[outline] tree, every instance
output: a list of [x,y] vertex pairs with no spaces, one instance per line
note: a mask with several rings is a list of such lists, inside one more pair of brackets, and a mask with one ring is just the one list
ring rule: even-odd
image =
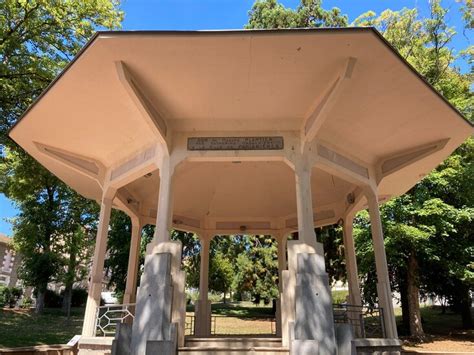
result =
[[91,0],[69,1],[38,0],[30,1],[5,0],[0,3],[0,117],[1,144],[10,144],[5,137],[7,131],[27,107],[45,88],[59,72],[76,54],[97,29],[102,27],[111,29],[119,27],[124,14],[118,8],[120,3],[115,0]]
[[7,197],[15,201],[21,212],[14,221],[13,226],[15,236],[14,240],[15,246],[22,256],[22,262],[19,275],[24,280],[26,285],[35,287],[37,294],[37,312],[41,312],[43,308],[44,295],[49,281],[60,280],[65,253],[74,254],[75,247],[70,244],[65,236],[69,236],[78,226],[87,223],[89,215],[87,211],[82,210],[78,213],[79,206],[84,206],[89,203],[74,193],[63,183],[43,168],[33,164],[31,158],[19,150],[6,149],[3,159],[0,163],[0,187]]
[[108,234],[107,247],[107,252],[108,256],[105,262],[105,267],[109,276],[108,287],[114,287],[115,292],[120,295],[124,293],[125,289],[127,276],[129,256],[131,237],[131,221],[129,216],[123,212],[118,210],[113,210],[111,214],[110,223],[110,229]]
[[276,0],[257,0],[249,12],[249,18],[248,22],[244,27],[248,29],[268,29],[320,27],[346,27],[348,19],[346,15],[341,15],[340,11],[337,7],[330,10],[323,10],[321,0],[302,0],[296,11],[290,8],[286,8]]
[[347,279],[343,241],[342,228],[336,225],[331,225],[316,229],[317,240],[323,244],[326,270],[328,274],[330,285],[337,281],[346,281]]
[[[393,273],[392,287],[400,292],[403,314],[403,327],[414,337],[424,337],[419,308],[420,289],[425,294],[430,288],[433,295],[435,285],[455,283],[464,296],[447,296],[453,303],[458,298],[462,304],[467,304],[472,280],[468,258],[472,236],[465,232],[466,228],[472,230],[472,191],[472,169],[468,163],[472,158],[472,144],[470,139],[438,168],[405,195],[391,201],[385,205],[383,215],[386,239],[385,243],[391,269]],[[387,9],[377,18],[373,12],[365,13],[355,21],[355,25],[362,26],[368,25],[377,27],[403,57],[407,60],[448,100],[472,120],[473,97],[470,89],[471,75],[461,73],[453,64],[459,57],[448,47],[455,33],[454,29],[447,26],[445,18],[448,10],[442,8],[439,1],[432,1],[430,18],[418,19],[417,10],[406,9],[396,12]],[[439,248],[440,244],[446,247],[444,239],[449,236],[451,250],[462,257],[453,262],[445,259],[446,252]],[[463,308],[463,322],[466,327],[472,326],[469,308],[458,305],[457,308]],[[430,270],[446,269],[444,273],[433,275]],[[442,281],[438,275],[446,275],[446,280]],[[442,294],[438,286],[437,295]],[[430,280],[427,275],[435,277]]]
[[266,304],[279,296],[278,283],[278,272],[277,249],[275,242],[271,237],[262,235],[263,236],[247,236],[240,241],[245,243],[244,251],[238,253],[234,264],[233,281],[233,288],[239,292],[246,291],[251,293],[257,304],[262,298]]
[[66,187],[64,196],[61,206],[61,211],[63,215],[63,224],[59,240],[58,251],[61,259],[61,267],[58,273],[57,280],[63,283],[65,287],[63,297],[63,310],[69,319],[70,315],[73,287],[75,282],[84,280],[87,276],[92,250],[93,237],[96,233],[98,212],[98,206],[94,201],[88,200],[78,195]]
[[214,291],[223,293],[223,302],[226,303],[226,295],[230,290],[232,284],[232,280],[234,271],[231,263],[228,257],[221,251],[217,251],[210,259],[209,288]]
[[103,27],[112,29],[118,27],[123,16],[118,7],[118,2],[104,0],[58,1],[46,0],[24,1],[5,0],[0,3],[0,166],[1,171],[0,191],[15,202],[20,211],[20,215],[14,223],[14,235],[18,249],[23,254],[21,274],[27,284],[35,287],[38,293],[37,312],[43,309],[43,297],[48,283],[56,277],[61,264],[61,249],[58,245],[66,224],[63,206],[66,198],[70,195],[70,190],[60,181],[26,154],[7,137],[8,130],[16,121],[20,115],[44,89],[93,34],[96,28]]
[[182,263],[183,269],[186,274],[186,287],[191,288],[199,288],[200,272],[200,256],[201,246],[199,238],[193,233],[173,230],[171,235],[171,239],[179,241],[182,243]]
[[86,279],[88,272],[88,268],[92,250],[91,247],[94,233],[86,227],[77,225],[76,230],[69,233],[63,233],[63,259],[62,263],[63,269],[58,278],[65,286],[63,297],[63,310],[66,314],[68,319],[70,319],[70,315],[74,282]]
[[[472,150],[471,138],[458,151],[424,180],[418,184],[405,195],[391,201],[382,208],[382,215],[385,232],[385,244],[389,266],[392,288],[400,292],[405,327],[413,336],[422,337],[423,331],[419,309],[419,295],[432,294],[443,295],[458,309],[462,309],[463,322],[466,327],[472,326],[469,309],[469,291],[473,285],[472,244],[472,213],[473,195],[467,191],[473,191]],[[416,9],[404,9],[400,11],[385,10],[378,16],[371,10],[356,19],[352,26],[375,26],[398,52],[432,85],[448,100],[472,121],[474,101],[471,89],[472,73],[464,74],[454,64],[456,60],[467,58],[472,65],[472,46],[456,54],[450,47],[455,31],[446,24],[446,11],[437,0],[430,3],[430,14],[428,18],[420,19]],[[249,15],[249,21],[245,28],[279,28],[333,26],[345,26],[348,18],[341,16],[339,10],[326,11],[322,9],[320,1],[302,2],[295,11],[284,7],[275,0],[256,1]],[[374,305],[376,292],[376,276],[368,215],[365,211],[356,218],[356,243],[365,301]],[[472,27],[472,0],[466,0],[462,9],[467,31]],[[327,256],[338,260],[340,256],[328,238],[323,238]],[[340,262],[327,261],[328,271],[334,265],[339,266]],[[335,278],[343,277],[343,273],[335,272]],[[309,2],[313,5],[313,11],[308,11]],[[450,253],[443,251],[449,246]]]

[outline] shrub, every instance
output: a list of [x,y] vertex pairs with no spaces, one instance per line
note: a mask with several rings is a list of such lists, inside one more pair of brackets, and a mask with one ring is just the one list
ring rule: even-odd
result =
[[242,293],[240,292],[234,292],[232,296],[233,301],[239,302],[243,300],[242,297]]
[[2,307],[6,305],[5,296],[5,291],[7,288],[6,286],[2,285],[0,285],[0,307]]
[[191,290],[186,290],[186,303],[189,304],[195,304],[195,303],[199,298],[199,291],[194,289],[189,289]]
[[51,290],[47,289],[45,293],[44,300],[44,304],[46,308],[61,308],[62,304],[62,297],[57,293]]
[[217,293],[211,292],[209,295],[208,299],[213,303],[221,302],[223,297],[221,293]]
[[18,301],[21,297],[23,292],[22,289],[14,287],[5,287],[3,286],[0,290],[0,304],[4,306],[7,306],[11,308],[15,307]]
[[32,307],[33,303],[32,299],[29,297],[25,297],[24,299],[23,297],[21,304],[21,308],[26,309],[28,309]]
[[343,304],[347,302],[348,291],[346,290],[336,290],[338,291],[333,290],[332,293],[332,300],[333,304]]
[[84,307],[87,301],[88,293],[86,289],[81,288],[77,288],[72,290],[71,307]]

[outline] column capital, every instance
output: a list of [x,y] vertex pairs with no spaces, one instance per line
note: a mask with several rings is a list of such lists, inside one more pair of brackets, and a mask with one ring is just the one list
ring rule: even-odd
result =
[[203,233],[197,234],[199,239],[201,243],[206,242],[210,243],[215,236],[215,234],[210,232],[205,231],[201,232]]

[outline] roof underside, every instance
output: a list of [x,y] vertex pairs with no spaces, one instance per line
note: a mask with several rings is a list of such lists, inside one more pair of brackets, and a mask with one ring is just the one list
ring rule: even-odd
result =
[[[12,138],[49,169],[85,196],[98,199],[102,191],[98,184],[40,151],[35,142],[93,159],[105,167],[115,166],[137,151],[155,142],[155,138],[118,79],[115,63],[122,60],[133,75],[135,83],[147,93],[147,98],[166,120],[172,132],[241,132],[268,132],[299,131],[308,115],[314,110],[339,74],[347,59],[352,57],[357,59],[350,85],[344,88],[317,137],[369,166],[386,157],[423,144],[450,139],[443,149],[420,162],[416,169],[404,170],[382,181],[380,187],[387,196],[402,193],[433,168],[472,132],[472,126],[420,79],[372,29],[296,31],[172,32],[135,33],[109,32],[99,34],[67,70],[27,113],[11,132]],[[251,215],[279,214],[294,211],[294,179],[289,171],[277,164],[239,167],[230,165],[211,178],[208,171],[217,172],[221,167],[202,164],[187,164],[182,173],[183,187],[178,187],[177,198],[195,214],[208,214],[207,207],[190,205],[206,201],[231,200],[260,191],[242,183],[228,186],[221,180],[242,174],[242,179],[251,179],[250,173],[262,174],[256,180],[254,188],[261,182],[269,194],[283,194],[284,205],[272,207],[273,201],[251,204],[260,206]],[[339,184],[341,191],[327,194],[329,183],[336,185],[334,176],[321,172],[318,183],[313,188],[314,200],[326,204],[335,203],[351,189],[344,181]],[[142,179],[141,193],[149,206],[156,204],[155,183]],[[238,213],[233,206],[220,203],[221,213],[229,216]],[[187,199],[192,193],[192,184],[201,189],[193,201]],[[238,169],[226,175],[229,169]]]

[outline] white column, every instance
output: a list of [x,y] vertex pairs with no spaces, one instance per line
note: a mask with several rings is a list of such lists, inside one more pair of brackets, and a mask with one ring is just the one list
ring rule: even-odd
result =
[[278,261],[279,283],[279,290],[281,293],[282,289],[282,272],[287,269],[286,247],[287,241],[287,235],[283,234],[282,234],[277,237],[277,253]]
[[200,255],[201,259],[200,264],[200,287],[199,298],[204,301],[208,301],[208,292],[209,270],[209,262],[210,244],[211,238],[207,236],[201,239],[201,250]]
[[353,305],[362,306],[359,284],[356,255],[355,250],[353,236],[353,215],[349,215],[344,219],[343,232],[344,252],[345,256],[347,277],[348,281],[349,289],[349,304]]
[[82,334],[84,336],[94,336],[95,332],[96,312],[97,308],[100,304],[105,256],[106,252],[108,232],[113,197],[104,195],[102,199],[96,241],[89,287],[88,296],[85,313]]
[[196,336],[210,336],[211,330],[211,307],[208,298],[209,268],[209,260],[211,236],[205,234],[200,237],[201,244],[200,259],[200,274],[199,295],[199,299],[196,303],[195,310],[196,322],[195,324]]
[[160,178],[159,194],[157,210],[156,226],[153,241],[153,245],[156,245],[160,243],[170,241],[170,232],[172,224],[172,214],[173,190],[172,181],[173,169],[169,157],[164,157],[159,170]]
[[376,192],[368,188],[365,192],[368,202],[371,225],[372,236],[375,258],[377,277],[378,281],[377,288],[379,306],[383,308],[384,316],[384,323],[386,335],[389,338],[398,338],[392,301],[392,297],[389,279],[387,263],[384,242],[383,232],[377,196]]
[[315,250],[317,245],[316,240],[316,236],[314,230],[314,221],[312,201],[311,180],[311,168],[310,164],[306,162],[303,162],[295,167],[296,189],[297,215],[299,240],[315,248]]
[[282,333],[282,322],[283,318],[282,312],[286,311],[282,304],[283,300],[282,294],[283,288],[283,271],[287,269],[286,247],[287,241],[287,235],[282,233],[275,235],[277,242],[277,248],[278,266],[279,284],[278,282],[279,294],[279,299],[277,300],[276,319],[276,335],[281,337]]
[[137,282],[139,257],[141,237],[141,231],[142,227],[139,218],[131,218],[132,224],[130,247],[128,264],[126,284],[124,298],[124,304],[133,303],[136,301]]

